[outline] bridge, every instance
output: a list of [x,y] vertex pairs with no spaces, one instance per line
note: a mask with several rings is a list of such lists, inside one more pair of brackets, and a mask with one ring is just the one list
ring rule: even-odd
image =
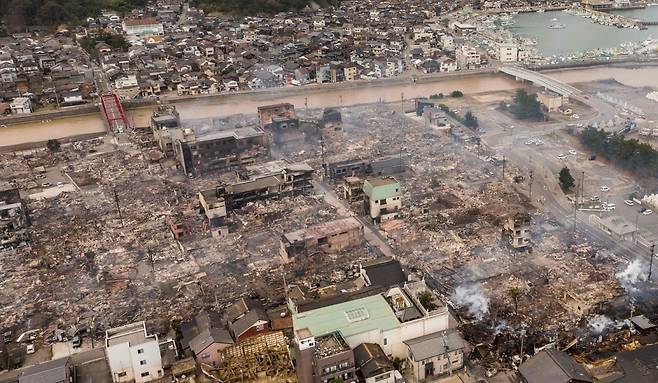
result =
[[101,110],[107,124],[108,130],[111,132],[117,132],[121,133],[131,127],[127,118],[119,97],[113,93],[105,93],[100,97],[101,105]]
[[541,73],[517,66],[504,66],[499,69],[500,72],[513,76],[517,79],[522,79],[531,82],[537,86],[550,90],[563,96],[564,97],[572,97],[577,96],[582,93],[579,89]]

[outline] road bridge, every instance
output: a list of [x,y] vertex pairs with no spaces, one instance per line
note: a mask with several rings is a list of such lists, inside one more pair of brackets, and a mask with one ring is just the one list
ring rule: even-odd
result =
[[582,93],[579,89],[555,79],[547,75],[537,72],[518,66],[504,66],[499,69],[500,72],[513,76],[517,79],[522,79],[531,82],[537,86],[550,90],[563,96],[564,97],[576,97]]
[[101,110],[109,131],[122,133],[123,131],[128,129],[130,126],[120,99],[115,93],[106,93],[100,96]]

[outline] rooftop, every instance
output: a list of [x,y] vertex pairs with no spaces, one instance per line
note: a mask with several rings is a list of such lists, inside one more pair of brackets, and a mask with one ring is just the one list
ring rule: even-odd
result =
[[431,334],[408,340],[404,342],[408,347],[415,361],[420,361],[435,357],[446,353],[455,351],[464,348],[464,341],[459,333],[454,330],[450,330]]
[[160,24],[156,18],[154,17],[149,17],[151,18],[135,19],[129,20],[125,20],[124,23],[127,26],[132,26],[149,25]]
[[351,217],[341,219],[328,222],[313,226],[307,228],[284,234],[284,238],[290,243],[300,241],[304,241],[308,239],[319,238],[357,229],[364,227],[356,218]]
[[106,347],[110,347],[116,345],[127,342],[131,346],[145,343],[157,338],[155,336],[147,334],[145,322],[142,321],[111,329],[106,331]]
[[321,335],[336,331],[341,331],[342,336],[347,337],[375,330],[384,331],[398,327],[399,323],[388,303],[382,295],[374,295],[301,313],[293,316],[293,325],[295,329],[308,328],[313,335]]
[[315,354],[317,359],[329,357],[350,350],[350,348],[345,341],[339,331],[335,331],[328,334],[322,335],[315,338]]

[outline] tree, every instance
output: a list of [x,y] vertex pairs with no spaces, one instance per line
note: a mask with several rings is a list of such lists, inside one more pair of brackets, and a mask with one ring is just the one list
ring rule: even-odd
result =
[[464,93],[458,90],[454,90],[451,94],[451,97],[456,98],[458,98],[463,97]]
[[515,315],[518,315],[518,301],[520,296],[522,292],[518,287],[512,287],[508,290],[508,294],[512,299],[514,303],[515,309]]
[[60,150],[60,146],[61,146],[58,140],[54,139],[49,139],[47,142],[47,148],[52,152],[56,152]]
[[477,128],[479,124],[477,118],[471,111],[467,111],[464,116],[463,120],[463,124],[467,127],[472,128]]
[[528,94],[525,89],[518,89],[516,92],[513,103],[510,108],[515,117],[520,120],[538,120],[543,118],[543,113],[541,109],[541,105],[537,99],[537,94]]
[[559,181],[561,188],[565,191],[570,190],[574,185],[575,187],[575,181],[570,172],[569,168],[565,166],[566,167],[563,167],[559,173]]
[[418,294],[418,299],[421,304],[427,311],[431,311],[436,309],[437,307],[433,302],[433,297],[431,292],[425,290],[425,291],[422,292]]

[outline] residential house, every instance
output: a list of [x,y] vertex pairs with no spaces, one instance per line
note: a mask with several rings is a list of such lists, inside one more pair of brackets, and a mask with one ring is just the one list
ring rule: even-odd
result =
[[107,330],[105,340],[105,353],[111,372],[113,382],[118,383],[128,382],[143,383],[162,378],[164,375],[161,354],[157,335],[147,333],[145,322],[138,322]]
[[388,288],[394,286],[401,285],[407,282],[407,277],[404,272],[399,261],[388,257],[381,257],[359,265],[360,271],[360,276],[363,281],[365,286],[379,286]]
[[28,114],[33,113],[31,100],[27,97],[16,97],[11,101],[10,107],[12,114]]
[[395,370],[393,364],[378,344],[374,343],[362,343],[353,350],[355,363],[360,381],[364,383],[396,383]]
[[470,46],[466,45],[462,45],[457,49],[456,54],[456,58],[457,64],[460,69],[473,69],[479,67],[481,64],[481,56],[475,47]]
[[[536,354],[531,358],[520,365],[518,371],[520,376],[521,382],[526,383],[592,383],[592,379],[583,366],[578,363],[566,353],[562,351],[551,349],[545,349]],[[633,382],[641,382],[633,380]],[[633,369],[638,368],[634,366]]]
[[430,379],[445,374],[452,374],[453,372],[462,368],[464,364],[464,347],[465,343],[460,334],[455,330],[450,330],[433,333],[403,342],[408,348],[408,355],[407,362],[414,374],[415,378],[421,381],[426,379]]
[[31,366],[25,369],[18,377],[18,383],[68,383],[72,382],[75,376],[74,370],[69,357],[63,357]]
[[225,316],[228,323],[229,330],[236,342],[238,342],[261,333],[268,332],[270,329],[269,318],[261,305],[252,299],[241,298],[226,310]]
[[221,351],[228,347],[234,343],[230,333],[226,330],[219,328],[207,328],[201,332],[189,342],[189,346],[195,357],[198,363],[201,363],[212,366],[218,366],[222,364],[223,358]]
[[163,24],[159,22],[155,17],[151,17],[149,18],[136,19],[128,20],[124,20],[122,24],[123,30],[127,35],[141,36],[156,35],[164,35],[164,29]]

